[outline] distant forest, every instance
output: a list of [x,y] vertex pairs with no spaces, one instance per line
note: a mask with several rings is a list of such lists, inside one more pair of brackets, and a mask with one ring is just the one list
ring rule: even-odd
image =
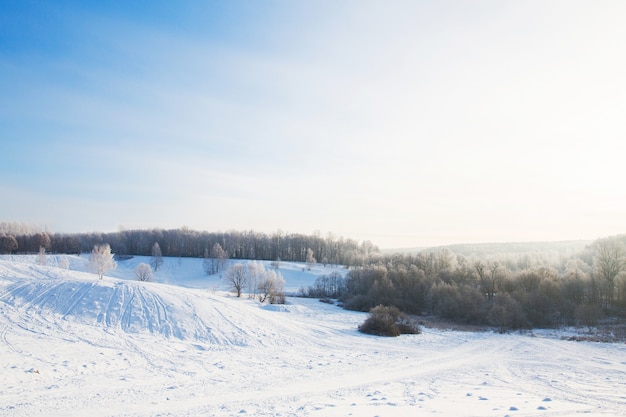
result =
[[367,311],[379,305],[394,306],[407,313],[418,315],[431,315],[460,323],[495,326],[503,330],[512,329],[569,325],[583,325],[594,326],[606,317],[626,319],[626,234],[598,239],[583,246],[577,241],[570,248],[562,243],[536,245],[539,250],[533,250],[530,244],[520,245],[528,250],[522,252],[519,245],[501,245],[502,252],[484,253],[484,245],[478,245],[472,250],[471,245],[463,245],[463,252],[473,254],[467,255],[453,252],[454,246],[426,250],[416,254],[389,254],[376,258],[370,258],[364,265],[353,267],[345,279],[333,274],[320,277],[313,286],[303,290],[303,295],[324,298],[339,298],[347,309]]
[[143,230],[125,230],[109,233],[83,233],[71,234],[42,232],[40,228],[19,223],[0,223],[0,253],[37,253],[42,248],[51,253],[60,253],[75,254],[91,252],[95,245],[109,244],[113,253],[119,256],[130,255],[151,256],[154,243],[158,243],[163,256],[178,257],[202,257],[218,243],[230,259],[275,260],[306,262],[310,248],[317,263],[351,266],[364,265],[368,259],[380,256],[380,250],[369,241],[359,242],[330,234],[324,237],[319,234],[308,235],[278,232],[269,234],[247,231],[211,232],[197,231],[186,228],[166,230],[159,229]]
[[38,253],[42,248],[51,253],[84,253],[103,243],[109,244],[116,255],[138,255],[151,256],[154,244],[158,242],[163,256],[184,257],[204,257],[218,243],[230,259],[275,260],[315,263],[350,269],[345,276],[329,267],[329,274],[319,277],[313,285],[300,291],[303,296],[340,300],[347,309],[367,311],[379,305],[394,306],[406,313],[439,317],[459,323],[498,326],[501,330],[578,324],[593,326],[605,318],[626,318],[626,235],[607,237],[590,242],[497,245],[460,245],[423,250],[418,253],[400,253],[384,254],[369,241],[360,242],[342,237],[298,234],[243,232],[236,231],[215,233],[194,231],[186,228],[170,230],[127,230],[111,233],[58,234],[45,232],[19,224],[0,223],[0,253]]

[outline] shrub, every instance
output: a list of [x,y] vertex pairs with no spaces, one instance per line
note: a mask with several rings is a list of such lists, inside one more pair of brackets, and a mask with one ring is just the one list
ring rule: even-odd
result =
[[446,319],[453,320],[461,323],[474,324],[481,324],[485,321],[486,311],[486,306],[485,297],[476,289],[468,285],[464,285],[439,283],[432,286],[430,294],[430,300],[432,312],[436,315]]
[[579,323],[586,326],[591,327],[596,326],[602,317],[603,315],[602,309],[596,304],[580,304],[576,310],[575,315]]
[[372,309],[376,305],[370,296],[362,294],[358,294],[354,296],[349,298],[344,301],[344,308],[348,310],[359,311],[366,312]]
[[403,334],[417,334],[421,333],[419,326],[407,315],[403,313],[397,308],[393,306],[388,306],[378,305],[370,310],[370,315],[367,320],[358,327],[360,332],[381,336],[389,336],[394,337]]
[[498,327],[500,333],[504,333],[509,329],[518,329],[530,327],[527,319],[522,308],[521,304],[512,297],[507,294],[495,296],[494,304],[488,313],[488,320],[491,325]]
[[272,304],[286,304],[286,297],[283,291],[275,293],[270,294],[269,298],[268,299],[271,305]]

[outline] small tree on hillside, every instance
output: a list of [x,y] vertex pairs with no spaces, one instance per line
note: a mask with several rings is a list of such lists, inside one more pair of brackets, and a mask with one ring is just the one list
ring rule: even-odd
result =
[[316,261],[316,259],[315,259],[313,250],[310,248],[307,249],[306,258],[306,265],[308,270],[311,270],[314,265],[315,267]]
[[109,271],[114,270],[117,266],[117,264],[113,258],[114,257],[109,244],[105,244],[101,245],[95,245],[90,255],[88,267],[91,272],[98,274],[100,280],[102,279],[104,274]]
[[153,278],[152,270],[150,266],[148,264],[144,263],[140,263],[134,270],[135,275],[139,281],[151,281]]
[[285,296],[284,295],[284,280],[281,274],[271,270],[265,270],[258,285],[259,293],[259,301],[262,303],[267,300],[272,304],[284,303]]
[[39,250],[39,251],[37,259],[37,264],[45,266],[47,265],[46,250],[42,245]]
[[152,258],[150,262],[152,267],[154,271],[158,271],[159,267],[164,263],[163,259],[161,249],[158,243],[156,242],[155,242],[152,248]]
[[261,280],[265,273],[265,269],[264,264],[254,261],[252,262],[248,262],[246,265],[248,276],[248,294],[249,298],[255,299],[259,288],[259,284]]
[[231,287],[236,293],[237,297],[241,297],[243,289],[247,286],[249,278],[247,268],[243,264],[239,263],[237,264],[231,265],[224,275],[224,279]]

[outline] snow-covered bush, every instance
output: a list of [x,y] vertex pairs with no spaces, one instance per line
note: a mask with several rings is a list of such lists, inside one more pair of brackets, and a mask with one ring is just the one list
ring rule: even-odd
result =
[[152,269],[151,269],[150,265],[149,265],[145,263],[141,263],[137,265],[137,266],[134,270],[135,275],[138,280],[141,281],[152,281],[153,277]]
[[370,310],[370,315],[367,320],[358,327],[360,332],[381,336],[390,336],[394,337],[403,334],[420,334],[421,331],[418,325],[407,315],[403,313],[397,308],[393,306],[388,306],[378,305]]
[[263,270],[263,272],[258,283],[259,297],[259,301],[262,303],[267,300],[272,304],[284,304],[285,297],[284,294],[284,280],[281,274],[271,270]]

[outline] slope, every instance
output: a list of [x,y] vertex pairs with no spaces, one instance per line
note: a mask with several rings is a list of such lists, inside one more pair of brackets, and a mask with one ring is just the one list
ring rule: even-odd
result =
[[347,312],[314,300],[292,299],[286,306],[267,306],[220,291],[180,287],[159,283],[143,283],[108,277],[101,281],[88,274],[9,260],[0,263],[0,415],[20,416],[231,416],[235,415],[284,416],[460,415],[469,416],[556,416],[583,413],[590,416],[619,416],[626,407],[626,345],[578,343],[549,338],[509,335],[433,331],[392,339],[360,335],[355,328],[365,317],[362,313]]

